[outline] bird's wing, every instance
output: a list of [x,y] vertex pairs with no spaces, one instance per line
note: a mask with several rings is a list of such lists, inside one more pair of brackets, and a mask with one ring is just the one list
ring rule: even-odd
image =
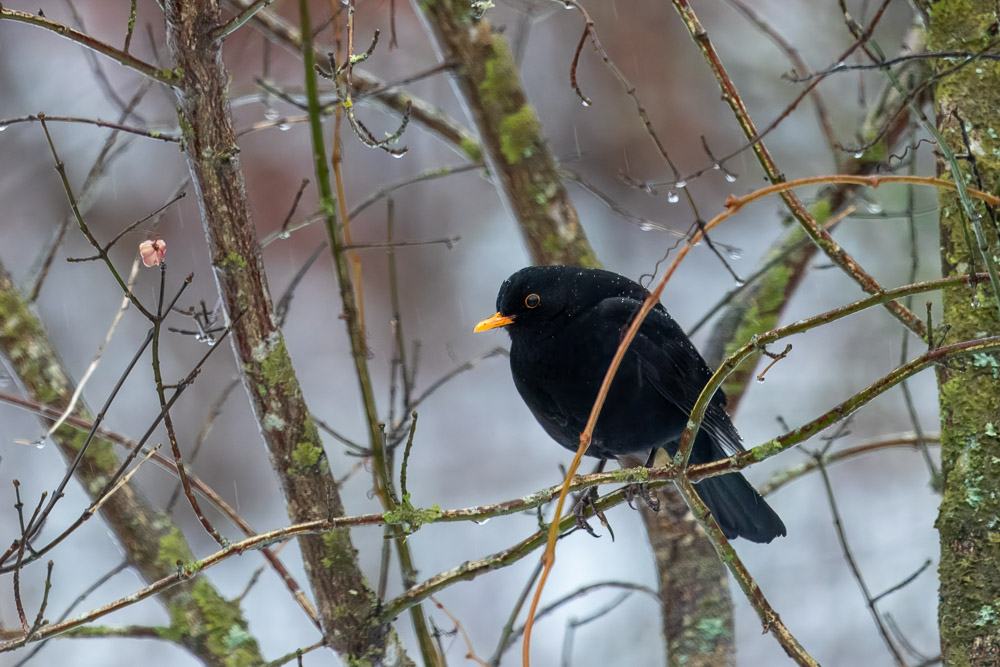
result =
[[[638,355],[644,376],[667,401],[686,412],[690,412],[712,374],[705,361],[680,327],[658,303],[648,314],[629,349],[629,354]],[[711,400],[701,426],[728,454],[743,450],[740,437],[725,410],[726,396],[719,389]],[[641,300],[620,297],[603,300],[599,306],[602,317],[622,324],[622,335],[642,304]]]

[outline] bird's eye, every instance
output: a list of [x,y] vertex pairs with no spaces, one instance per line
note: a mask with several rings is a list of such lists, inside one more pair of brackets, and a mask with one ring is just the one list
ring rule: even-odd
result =
[[531,309],[536,308],[540,305],[540,298],[537,294],[532,294],[528,295],[525,299],[525,306]]

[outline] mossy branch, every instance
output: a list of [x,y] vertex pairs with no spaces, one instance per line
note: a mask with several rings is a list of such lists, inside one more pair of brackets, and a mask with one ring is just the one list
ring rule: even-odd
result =
[[[68,406],[75,388],[64,369],[39,320],[4,269],[0,266],[0,350],[10,362],[31,398],[60,409]],[[147,582],[154,582],[175,572],[177,560],[187,561],[193,558],[189,544],[169,516],[158,510],[132,485],[125,485],[100,506],[101,514],[115,535],[129,562]],[[213,608],[202,608],[192,596],[195,585],[212,586],[200,576],[190,577],[158,598],[178,621],[174,628],[175,637],[204,664],[223,666],[225,658],[211,651],[213,633],[226,633],[228,628],[211,615],[224,608],[232,626],[246,629],[248,623],[242,617],[237,603],[225,600],[212,589],[217,605]],[[75,476],[90,497],[96,501],[103,493],[106,482],[119,472],[119,462],[111,440],[98,436],[91,440],[83,460],[75,471]],[[64,423],[51,437],[67,461],[74,461],[88,434]],[[241,654],[256,660],[262,660],[256,642],[247,634],[248,640],[240,648]],[[85,407],[79,406],[73,416],[92,422]]]

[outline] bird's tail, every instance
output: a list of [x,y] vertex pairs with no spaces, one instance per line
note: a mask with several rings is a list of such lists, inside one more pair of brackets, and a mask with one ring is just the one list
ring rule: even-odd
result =
[[742,537],[755,543],[769,543],[776,537],[786,535],[786,528],[778,515],[740,473],[736,472],[709,478],[695,484],[696,492],[706,504],[727,538]]

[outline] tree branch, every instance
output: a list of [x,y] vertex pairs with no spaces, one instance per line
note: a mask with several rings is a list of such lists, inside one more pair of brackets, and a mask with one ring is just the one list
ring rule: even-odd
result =
[[182,71],[163,70],[141,60],[124,51],[118,49],[98,40],[87,34],[74,29],[67,25],[52,21],[41,15],[30,14],[5,8],[0,3],[0,21],[5,20],[23,23],[41,28],[54,33],[114,60],[123,66],[133,70],[145,76],[170,86],[176,85],[183,76]]

